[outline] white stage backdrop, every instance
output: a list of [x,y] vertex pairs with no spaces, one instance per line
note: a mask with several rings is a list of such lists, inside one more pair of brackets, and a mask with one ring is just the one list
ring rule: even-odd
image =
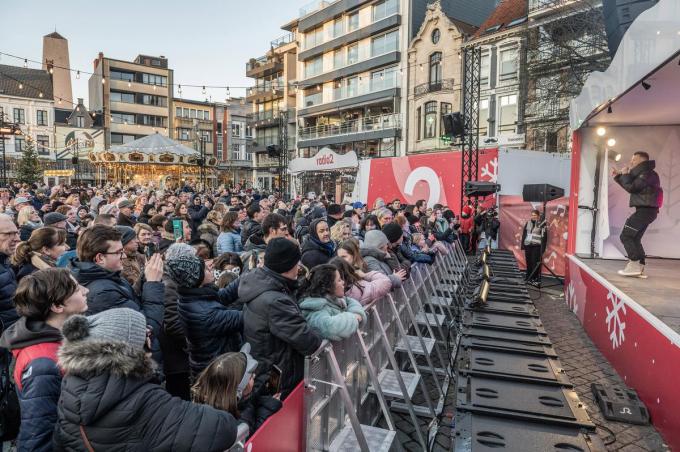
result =
[[[664,204],[657,219],[648,229],[643,239],[643,244],[647,255],[670,258],[680,258],[680,126],[655,126],[651,127],[609,127],[607,136],[614,136],[617,142],[616,151],[622,153],[622,158],[618,165],[620,167],[627,163],[634,152],[639,150],[648,152],[651,159],[656,160],[656,170],[660,177],[664,193]],[[602,165],[608,170],[603,175],[604,180],[601,186],[607,195],[607,200],[601,198],[601,212],[608,211],[608,219],[601,218],[597,225],[602,227],[599,234],[601,241],[601,256],[607,258],[623,258],[625,252],[619,238],[624,222],[634,209],[628,207],[629,195],[612,178],[610,172],[611,165]],[[590,152],[593,150],[585,148],[582,152]]]

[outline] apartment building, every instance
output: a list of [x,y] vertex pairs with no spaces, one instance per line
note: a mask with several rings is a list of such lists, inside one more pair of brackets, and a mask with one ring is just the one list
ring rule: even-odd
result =
[[173,129],[172,118],[173,109],[172,100],[173,70],[168,68],[168,60],[163,56],[138,55],[132,62],[109,58],[100,52],[94,63],[94,73],[89,80],[89,110],[104,114],[105,142],[107,148],[112,145],[123,144],[153,133],[160,133],[168,136]]
[[214,145],[215,139],[215,104],[210,102],[177,98],[172,99],[174,116],[173,121],[174,130],[170,137],[188,147],[201,151],[201,146],[204,146],[204,150],[206,157],[211,157],[215,155],[215,149]]
[[252,114],[252,104],[245,102],[245,98],[231,98],[225,103],[216,103],[215,107],[216,115],[216,150],[217,166],[220,182],[229,186],[239,185],[244,188],[252,188],[253,180],[253,154],[250,150],[253,141],[252,130],[247,123]]
[[527,75],[526,64],[527,0],[506,0],[500,4],[465,45],[468,48],[479,48],[481,52],[479,118],[479,148],[491,148],[500,146],[512,148],[526,148],[526,131],[524,122],[526,98]]
[[462,92],[462,47],[465,40],[476,32],[477,28],[461,21],[450,17],[443,11],[439,2],[429,5],[424,20],[418,32],[411,42],[408,51],[408,76],[410,89],[408,93],[407,121],[408,125],[405,132],[406,154],[451,150],[451,142],[444,132],[442,117],[447,114],[460,111]]
[[253,175],[253,187],[265,190],[280,188],[286,170],[280,166],[280,161],[287,161],[290,155],[282,159],[275,155],[267,152],[271,145],[278,146],[279,151],[291,155],[295,148],[295,102],[297,90],[293,84],[297,77],[296,56],[298,48],[296,40],[297,21],[293,20],[282,28],[288,33],[270,42],[270,50],[263,56],[249,60],[246,65],[246,76],[255,79],[255,85],[247,91],[246,101],[252,104],[252,112],[247,119],[247,126],[251,129],[253,136],[252,147],[248,150],[254,154]]

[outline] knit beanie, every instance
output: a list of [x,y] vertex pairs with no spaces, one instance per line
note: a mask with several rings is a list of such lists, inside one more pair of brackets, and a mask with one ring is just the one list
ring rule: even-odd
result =
[[145,315],[129,308],[116,308],[107,310],[91,316],[75,315],[66,320],[62,328],[62,333],[65,339],[70,342],[81,341],[124,342],[136,349],[143,349],[147,335],[147,327]]
[[402,228],[398,224],[394,223],[389,223],[383,226],[382,231],[390,243],[394,243],[398,241],[402,237],[403,233]]
[[264,266],[269,269],[277,273],[281,274],[291,270],[300,262],[301,254],[299,247],[292,241],[286,238],[280,237],[269,241],[265,250],[264,261]]
[[190,288],[197,288],[202,284],[204,277],[205,266],[203,261],[194,255],[181,255],[171,259],[166,259],[165,266],[171,279],[178,284],[179,287]]
[[383,246],[388,244],[389,242],[387,238],[383,232],[379,230],[371,230],[366,232],[364,240],[364,248],[380,248]]
[[121,235],[121,242],[124,246],[131,241],[136,238],[136,234],[133,228],[126,226],[118,225],[114,227]]
[[196,249],[190,245],[185,243],[175,243],[170,245],[165,252],[165,257],[166,261],[177,259],[181,256],[196,256]]

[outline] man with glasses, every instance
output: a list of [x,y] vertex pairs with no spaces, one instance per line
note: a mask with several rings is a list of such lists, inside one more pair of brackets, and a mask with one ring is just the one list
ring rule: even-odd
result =
[[0,214],[0,323],[1,321],[0,330],[4,331],[17,321],[19,316],[15,309],[13,299],[17,284],[15,275],[9,262],[10,258],[14,253],[19,241],[19,231],[9,215]]
[[[142,288],[138,294],[133,288],[121,275],[125,253],[121,233],[115,229],[104,225],[96,225],[82,232],[77,244],[77,260],[72,262],[72,271],[79,284],[88,288],[88,316],[114,308],[130,308],[143,313],[147,319],[147,323],[153,330],[154,339],[158,337],[162,323],[164,308],[164,286],[162,282],[163,264],[160,254],[155,254],[147,261],[138,285]],[[154,354],[154,358],[159,359],[160,355]],[[158,350],[156,339],[154,350]]]

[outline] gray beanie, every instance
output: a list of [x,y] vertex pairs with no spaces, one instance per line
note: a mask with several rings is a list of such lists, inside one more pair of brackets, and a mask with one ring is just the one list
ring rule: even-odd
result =
[[190,255],[182,255],[172,259],[166,259],[165,266],[171,279],[180,287],[189,288],[198,288],[202,283],[204,278],[205,266],[204,262],[198,257]]
[[378,230],[371,230],[366,232],[364,240],[364,248],[379,248],[385,245],[390,244],[386,236],[382,231]]
[[147,335],[147,328],[145,316],[141,313],[129,308],[117,308],[107,310],[91,316],[75,315],[66,320],[62,329],[62,333],[65,339],[70,342],[89,340],[105,342],[124,342],[136,349],[143,349]]
[[115,228],[121,235],[121,241],[122,245],[126,245],[131,241],[136,238],[136,234],[133,228],[126,226],[120,225],[116,225]]
[[166,261],[176,259],[183,256],[196,256],[196,249],[190,245],[185,243],[176,243],[171,245],[170,245],[164,253]]

